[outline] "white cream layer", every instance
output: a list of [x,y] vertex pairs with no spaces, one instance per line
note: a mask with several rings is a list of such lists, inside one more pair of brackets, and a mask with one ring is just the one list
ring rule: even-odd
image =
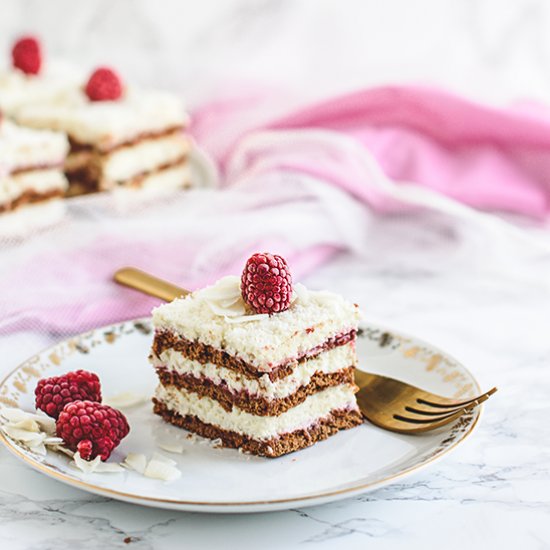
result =
[[0,72],[0,109],[7,115],[16,119],[20,108],[30,104],[53,101],[60,95],[77,86],[82,79],[79,70],[65,63],[51,62],[42,68],[39,75],[28,75],[14,68],[10,68]]
[[[151,195],[170,193],[178,189],[189,187],[190,175],[190,170],[187,162],[183,162],[182,164],[145,175],[135,189],[146,191]],[[130,191],[134,190],[130,181],[127,187],[125,186],[127,182],[122,181],[117,185],[102,180],[99,187],[103,190],[113,190]]]
[[64,131],[80,143],[93,145],[99,149],[106,150],[116,145],[135,138],[143,133],[160,132],[168,128],[184,126],[188,123],[188,117],[179,98],[175,95],[162,92],[149,92],[128,88],[121,99],[113,101],[90,101],[79,86],[59,96],[47,103],[34,104],[21,108],[18,112],[18,120],[29,126],[37,128],[46,128]]
[[54,190],[58,190],[64,193],[68,187],[68,183],[63,173],[58,169],[47,169],[45,170],[34,170],[26,172],[22,172],[8,177],[0,178],[0,204],[10,202],[28,191],[34,191],[38,193],[45,193]]
[[153,366],[162,366],[181,375],[191,375],[196,378],[205,377],[211,380],[217,385],[223,384],[234,392],[247,391],[251,396],[265,398],[270,400],[284,398],[296,392],[299,388],[308,385],[314,373],[334,373],[355,365],[356,361],[355,347],[351,343],[344,346],[339,346],[297,365],[291,374],[283,378],[272,381],[266,373],[257,379],[250,379],[235,371],[210,363],[203,364],[187,358],[180,353],[172,349],[163,351],[160,357],[152,357]]
[[[254,317],[248,323],[237,322],[213,310],[211,306],[210,293],[199,291],[154,309],[152,313],[154,326],[158,330],[168,330],[189,340],[206,344],[235,356],[256,367],[259,372],[268,372],[281,363],[294,360],[305,355],[313,349],[324,344],[328,339],[357,328],[360,315],[357,306],[348,302],[338,295],[330,292],[314,292],[303,288],[287,310],[277,314]],[[238,277],[233,277],[238,293]]]
[[327,389],[310,396],[302,403],[278,416],[257,416],[233,407],[232,411],[228,412],[217,402],[207,397],[198,398],[197,394],[159,385],[156,390],[155,396],[171,410],[182,416],[189,415],[196,416],[203,422],[259,440],[266,440],[280,435],[309,427],[329,415],[331,411],[342,409],[357,409],[353,386],[347,385],[341,385]]
[[103,178],[115,182],[122,181],[156,169],[160,166],[174,162],[187,154],[190,147],[189,140],[182,132],[163,137],[147,139],[139,142],[134,145],[120,148],[108,154],[103,158],[102,165]]
[[0,177],[18,168],[31,168],[35,166],[62,166],[68,150],[68,142],[66,136],[60,133],[46,130],[37,130],[21,127],[5,119],[0,122]]

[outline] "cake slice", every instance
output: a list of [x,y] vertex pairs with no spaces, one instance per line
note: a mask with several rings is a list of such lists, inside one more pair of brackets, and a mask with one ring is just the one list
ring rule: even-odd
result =
[[[160,379],[154,398],[154,411],[169,422],[210,439],[219,439],[223,445],[267,457],[276,457],[307,447],[344,429],[356,426],[362,422],[355,398],[354,369],[356,365],[355,340],[359,316],[358,308],[336,294],[310,291],[299,285],[289,292],[288,304],[282,304],[278,311],[258,314],[243,297],[239,277],[226,277],[213,285],[153,310],[155,333],[150,359]],[[270,304],[269,291],[262,287],[264,303]],[[268,264],[274,255],[262,254]],[[281,291],[271,294],[281,302]]]
[[68,135],[71,147],[64,169],[70,183],[69,196],[100,191],[109,191],[119,188],[146,188],[164,191],[190,186],[189,170],[187,160],[190,148],[190,142],[184,131],[189,119],[180,100],[172,94],[124,87],[118,76],[110,69],[100,68],[93,73],[88,82],[59,95],[51,101],[31,104],[18,109],[18,120],[25,125],[36,128],[45,128],[63,131]]
[[52,199],[59,198],[65,194],[68,184],[62,170],[64,161],[68,150],[68,142],[64,135],[56,132],[36,130],[20,127],[9,121],[2,118],[0,113],[0,213],[14,210],[31,203],[43,203]]

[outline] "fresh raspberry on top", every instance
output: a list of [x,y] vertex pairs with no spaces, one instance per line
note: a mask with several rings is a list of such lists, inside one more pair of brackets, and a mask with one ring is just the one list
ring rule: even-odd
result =
[[39,73],[42,62],[42,55],[39,41],[34,36],[25,36],[16,41],[12,49],[12,62],[14,67],[27,74],[31,74],[35,75]]
[[128,434],[130,430],[127,420],[123,414],[116,409],[96,402],[85,400],[79,400],[67,404],[60,413],[56,423],[57,436],[62,438],[69,449],[79,453],[84,460],[91,460],[98,456],[104,461],[108,459],[112,452]]
[[53,418],[57,418],[65,405],[76,400],[87,400],[101,402],[101,390],[99,378],[96,374],[83,370],[79,370],[60,376],[40,379],[35,389],[35,402],[36,408],[41,410]]
[[241,279],[241,291],[243,298],[252,308],[257,313],[266,313],[271,314],[281,312],[288,309],[292,295],[292,281],[290,272],[286,261],[280,256],[267,253],[256,253],[249,258],[245,266]]
[[93,72],[88,81],[85,88],[85,93],[91,101],[105,101],[116,100],[121,97],[123,90],[122,84],[120,78],[112,69],[105,67],[100,67]]

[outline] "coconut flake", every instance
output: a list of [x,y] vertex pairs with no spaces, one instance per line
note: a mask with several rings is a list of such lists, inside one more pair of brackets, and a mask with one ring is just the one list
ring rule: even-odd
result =
[[58,437],[53,436],[49,436],[44,439],[44,444],[48,446],[53,446],[57,447],[62,445],[63,443],[63,439]]
[[140,404],[144,402],[148,399],[145,395],[130,391],[126,391],[106,398],[103,402],[108,405],[115,408],[128,408],[133,407]]
[[96,467],[95,472],[98,473],[119,473],[124,472],[124,468],[118,463],[112,462],[104,462],[100,461],[99,465]]
[[38,423],[33,419],[28,417],[22,420],[15,422],[9,422],[11,427],[37,433],[41,431]]
[[20,409],[6,407],[2,407],[0,410],[0,415],[9,422],[13,422],[13,423],[22,421],[28,418],[28,413]]
[[73,458],[75,453],[73,451],[62,445],[52,445],[51,447],[53,451],[60,452],[64,454],[65,454],[71,458]]
[[[1,407],[0,410],[0,414],[10,425],[15,426],[21,422],[25,423],[31,420],[37,423],[42,429],[48,433],[55,433],[56,428],[54,419],[44,414],[31,413],[17,408]],[[23,429],[27,429],[22,424]]]
[[244,316],[246,312],[244,305],[236,302],[228,306],[221,304],[221,303],[208,300],[207,303],[212,312],[216,315],[220,316],[229,317],[233,317]]
[[145,455],[136,453],[129,453],[123,461],[122,465],[128,468],[136,471],[141,474],[144,474],[145,469],[147,465],[147,460]]
[[153,458],[148,463],[146,467],[144,472],[144,476],[155,479],[166,481],[173,481],[181,476],[181,472],[176,468],[172,465],[164,461]]
[[34,432],[14,427],[8,423],[0,428],[11,438],[15,440],[23,443],[28,446],[32,442],[37,442],[42,443],[46,436],[46,434],[39,432]]
[[182,443],[178,441],[172,441],[168,442],[159,442],[158,445],[163,450],[171,453],[180,454],[182,453],[184,448]]
[[47,450],[46,446],[42,443],[31,447],[30,448],[31,451],[42,456],[44,456],[47,454]]
[[291,303],[293,303],[298,300],[302,301],[306,301],[308,296],[308,291],[306,287],[301,283],[297,283],[293,285],[293,291],[291,299]]
[[47,434],[51,435],[56,433],[56,423],[55,419],[45,415],[36,414],[31,416]]
[[77,451],[73,458],[73,464],[84,473],[118,473],[124,471],[120,464],[102,462],[100,456],[96,456],[93,460],[89,461],[83,459]]
[[178,463],[176,461],[157,452],[154,452],[151,459],[152,460],[163,462],[171,466],[174,466]]
[[73,464],[84,473],[93,473],[98,466],[101,459],[98,455],[91,461],[84,460],[81,456],[79,452],[75,452],[73,459]]
[[204,288],[195,293],[195,296],[209,300],[219,301],[220,300],[230,300],[234,298],[241,298],[240,283],[240,277],[232,275],[234,276],[227,276],[220,279],[210,286]]
[[268,317],[268,314],[253,314],[251,315],[245,315],[238,317],[226,317],[226,322],[231,323],[242,323],[259,320],[264,319]]

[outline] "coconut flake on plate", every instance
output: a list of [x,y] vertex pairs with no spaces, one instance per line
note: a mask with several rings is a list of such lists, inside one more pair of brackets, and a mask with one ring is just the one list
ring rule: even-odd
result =
[[83,459],[77,451],[73,458],[73,464],[84,473],[117,473],[125,471],[120,464],[112,463],[102,462],[100,456],[96,456],[93,460],[89,461]]
[[181,474],[180,470],[173,465],[163,460],[152,458],[148,463],[145,469],[144,474],[145,477],[167,481],[172,481],[179,478]]
[[182,442],[178,441],[168,441],[164,442],[157,442],[158,447],[165,451],[176,454],[179,454],[183,453],[184,447]]
[[55,436],[49,436],[44,439],[44,444],[50,446],[58,447],[63,445],[63,439],[59,437]]
[[24,419],[16,422],[10,422],[9,424],[11,427],[19,429],[37,433],[41,431],[40,425],[33,419],[29,417]]
[[9,424],[6,424],[1,427],[2,431],[6,434],[12,439],[21,442],[27,446],[32,442],[37,442],[42,443],[47,435],[42,432],[38,432],[30,431],[25,429],[17,428]]
[[122,463],[122,466],[126,467],[139,473],[143,475],[147,464],[147,460],[145,455],[137,453],[129,453],[126,457]]
[[151,459],[152,460],[163,462],[171,466],[174,466],[178,463],[176,461],[157,452],[154,452]]

